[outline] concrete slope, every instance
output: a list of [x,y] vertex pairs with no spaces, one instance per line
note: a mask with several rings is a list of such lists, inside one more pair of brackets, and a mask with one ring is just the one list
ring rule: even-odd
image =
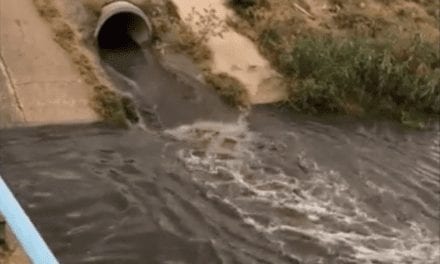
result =
[[18,125],[24,123],[24,116],[17,101],[16,95],[9,77],[6,67],[0,58],[0,127],[8,127]]
[[84,83],[69,57],[61,47],[53,40],[53,36],[48,24],[41,18],[30,0],[0,0],[0,128],[17,124],[28,125],[59,124],[92,122],[98,120],[97,116],[89,104],[94,91]]

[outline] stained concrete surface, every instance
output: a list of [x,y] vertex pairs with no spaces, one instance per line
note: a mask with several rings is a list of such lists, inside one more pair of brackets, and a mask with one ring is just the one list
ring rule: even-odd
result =
[[25,125],[37,125],[93,122],[97,120],[97,116],[90,105],[90,100],[93,95],[93,90],[83,82],[79,73],[74,66],[68,55],[54,40],[54,36],[49,26],[39,15],[32,2],[28,0],[0,0],[0,64],[0,88],[0,127],[10,126],[18,124]]
[[20,110],[15,97],[14,92],[10,83],[6,69],[1,60],[0,61],[0,128],[8,127],[23,124],[24,118],[22,111]]

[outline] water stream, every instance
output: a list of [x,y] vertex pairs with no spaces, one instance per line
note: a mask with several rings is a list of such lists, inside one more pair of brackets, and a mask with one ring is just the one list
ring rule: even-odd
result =
[[108,71],[122,90],[135,99],[144,122],[143,126],[124,130],[102,125],[0,130],[0,170],[62,263],[72,264],[169,263],[241,263],[368,264],[437,264],[440,257],[439,223],[440,211],[440,143],[438,126],[424,131],[412,130],[390,122],[359,121],[343,118],[314,118],[295,115],[270,107],[255,107],[251,113],[241,115],[227,106],[208,88],[192,80],[166,71],[149,51],[130,46],[125,49],[100,51]]

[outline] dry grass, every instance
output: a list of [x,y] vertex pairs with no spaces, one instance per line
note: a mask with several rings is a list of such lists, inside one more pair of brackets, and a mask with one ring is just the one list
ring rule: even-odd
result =
[[[433,6],[440,6],[429,0],[411,1],[397,0],[393,1],[379,0],[362,2],[353,0],[274,0],[268,5],[261,1],[254,0],[252,5],[231,5],[239,16],[228,23],[255,41],[263,54],[270,60],[275,68],[284,75],[285,82],[290,84],[290,105],[300,111],[319,113],[332,112],[340,112],[358,115],[373,111],[398,118],[407,123],[413,115],[439,114],[439,65],[431,62],[438,54],[432,44],[438,45],[440,34],[435,18],[431,16]],[[368,83],[359,79],[365,70],[378,82]],[[405,40],[413,38],[417,34],[421,44],[414,45]],[[308,69],[311,75],[305,77],[300,74]],[[403,57],[396,55],[394,51],[404,51]],[[385,43],[393,45],[395,50],[390,49]],[[242,1],[229,0],[232,3]],[[386,98],[380,96],[386,93]],[[417,61],[417,66],[412,66]]]

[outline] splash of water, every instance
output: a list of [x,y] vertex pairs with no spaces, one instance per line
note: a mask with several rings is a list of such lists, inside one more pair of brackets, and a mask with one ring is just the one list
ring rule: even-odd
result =
[[[214,175],[214,177],[195,176],[198,180],[216,190],[218,196],[241,212],[244,221],[259,231],[270,235],[283,251],[288,251],[288,243],[282,239],[284,233],[299,234],[327,249],[327,255],[339,255],[337,259],[343,263],[399,263],[434,264],[440,257],[440,245],[439,238],[429,232],[422,224],[412,221],[405,224],[404,228],[389,226],[365,209],[362,203],[350,189],[349,185],[342,175],[336,171],[325,171],[304,152],[300,153],[294,160],[307,176],[299,178],[295,175],[290,175],[281,168],[272,166],[258,155],[262,144],[273,144],[256,133],[249,131],[245,116],[235,123],[200,122],[165,131],[168,135],[188,143],[192,148],[179,150],[177,154],[189,170],[206,173],[197,173],[193,175]],[[267,205],[261,214],[271,214],[270,221],[264,223],[258,219],[252,211],[252,205],[263,203]],[[304,263],[325,263],[325,258],[303,258]],[[224,186],[237,186],[242,191],[224,194]],[[371,191],[381,193],[389,191],[370,182]],[[216,177],[225,174],[229,177]]]

